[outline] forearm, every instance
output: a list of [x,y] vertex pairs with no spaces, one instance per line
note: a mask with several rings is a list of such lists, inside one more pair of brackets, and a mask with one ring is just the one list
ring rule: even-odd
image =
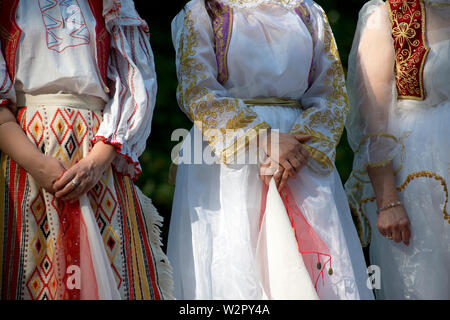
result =
[[370,178],[376,197],[378,208],[381,208],[391,203],[395,202],[399,200],[395,182],[395,176],[393,167],[392,163],[385,166],[373,167],[368,167],[368,174]]
[[38,149],[28,138],[25,133],[15,119],[11,112],[7,109],[0,109],[0,150],[8,155],[23,168],[28,172],[33,171],[36,167],[40,165],[42,158],[42,154]]
[[110,165],[117,155],[117,153],[114,147],[101,141],[98,141],[93,147],[89,153],[87,157],[88,160],[91,161],[101,168],[106,168]]

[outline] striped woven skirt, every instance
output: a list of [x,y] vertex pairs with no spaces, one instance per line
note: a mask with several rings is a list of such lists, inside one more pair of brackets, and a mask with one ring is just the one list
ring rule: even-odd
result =
[[[1,154],[0,197],[0,251],[0,299],[161,299],[170,298],[172,282],[170,265],[161,248],[159,229],[163,221],[151,203],[133,183],[130,177],[119,173],[111,165],[98,183],[87,195],[82,197],[75,208],[71,208],[37,185],[33,178],[5,154]],[[91,141],[102,120],[102,105],[69,99],[74,103],[59,105],[57,98],[52,98],[50,104],[23,107],[19,110],[18,121],[29,138],[44,153],[61,160],[68,168],[86,155],[92,146]],[[81,280],[77,278],[77,270],[81,275]],[[71,236],[70,230],[75,231]]]

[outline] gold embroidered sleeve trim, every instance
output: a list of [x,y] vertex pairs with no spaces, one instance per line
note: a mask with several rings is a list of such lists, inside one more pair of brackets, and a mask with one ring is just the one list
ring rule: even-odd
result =
[[313,106],[303,111],[300,122],[292,128],[291,133],[300,134],[311,135],[312,139],[306,145],[311,154],[311,156],[320,166],[324,170],[328,173],[333,170],[333,164],[335,156],[335,149],[341,138],[345,124],[345,120],[349,110],[349,103],[345,88],[345,78],[337,46],[327,17],[323,11],[322,16],[324,23],[324,37],[323,41],[324,45],[323,50],[327,57],[327,64],[326,69],[323,73],[325,78],[315,81],[323,81],[324,85],[328,89],[325,95],[325,102],[323,106],[319,107]]
[[[213,151],[222,159],[227,159],[245,145],[244,140],[252,138],[253,132],[258,133],[261,128],[269,126],[263,122],[258,124],[254,123],[258,115],[238,99],[229,97],[217,97],[213,91],[201,85],[201,82],[211,77],[208,73],[207,66],[196,56],[200,43],[199,35],[192,17],[192,10],[187,10],[185,17],[183,30],[179,41],[177,53],[179,61],[179,68],[178,72],[179,84],[177,91],[177,98],[180,106],[187,115],[201,131],[203,135],[208,141]],[[240,131],[245,131],[244,136],[239,137]]]

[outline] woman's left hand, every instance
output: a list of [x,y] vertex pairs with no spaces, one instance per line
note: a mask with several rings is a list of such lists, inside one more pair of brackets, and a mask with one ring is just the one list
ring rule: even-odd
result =
[[55,196],[59,199],[65,201],[74,201],[79,199],[84,194],[90,191],[99,181],[104,173],[110,165],[116,155],[115,149],[110,145],[105,144],[102,142],[98,142],[86,157],[82,159],[68,170],[64,174],[59,180],[55,182],[54,187],[56,191]]
[[270,158],[269,158],[260,166],[259,173],[260,177],[266,185],[270,185],[269,184],[272,178],[274,178],[277,187],[280,192],[286,184],[290,176],[283,166],[282,166]]

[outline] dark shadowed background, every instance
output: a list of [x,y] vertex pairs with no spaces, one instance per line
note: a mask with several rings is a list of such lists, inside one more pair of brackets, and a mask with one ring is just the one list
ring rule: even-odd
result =
[[[176,94],[177,81],[175,67],[175,54],[171,38],[170,26],[173,18],[183,8],[185,1],[179,0],[154,1],[150,0],[135,0],[136,7],[141,17],[146,20],[149,25],[152,49],[154,53],[158,83],[158,92],[156,106],[154,112],[151,135],[147,143],[147,149],[140,159],[143,170],[142,174],[136,182],[143,192],[152,198],[154,204],[165,220],[162,234],[165,245],[167,241],[167,232],[169,226],[174,187],[167,183],[168,172],[171,162],[170,154],[172,149],[178,142],[171,142],[171,133],[178,128],[190,129],[192,124],[178,107],[175,94]],[[323,8],[327,14],[335,36],[345,70],[347,69],[347,61],[357,21],[359,11],[366,0],[316,0]],[[353,154],[347,143],[345,132],[337,151],[336,165],[344,183],[351,171]]]

